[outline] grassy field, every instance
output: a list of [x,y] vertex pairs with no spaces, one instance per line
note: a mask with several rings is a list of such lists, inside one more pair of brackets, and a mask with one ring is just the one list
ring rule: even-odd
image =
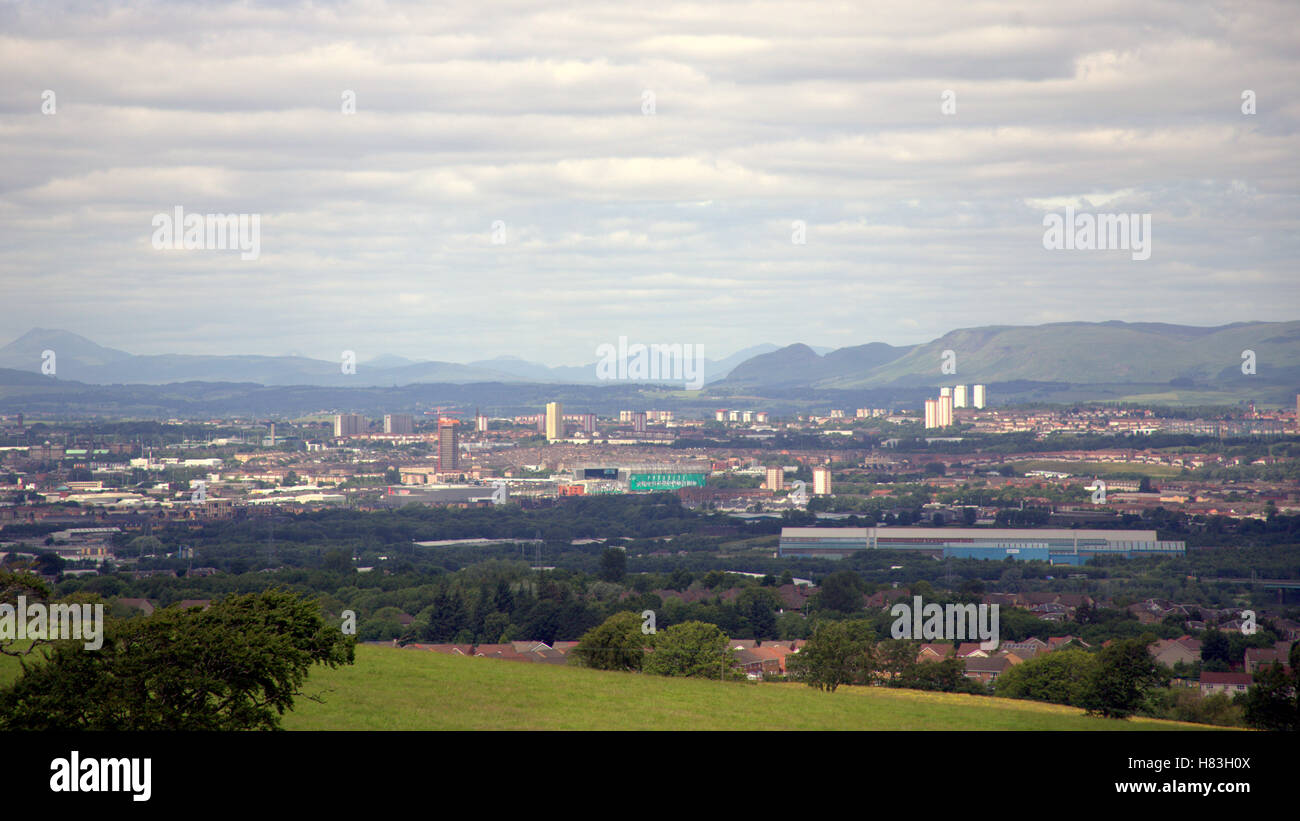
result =
[[[1223,729],[1139,718],[1122,721],[1086,717],[1079,709],[1028,701],[882,688],[844,687],[827,694],[800,684],[759,684],[680,679],[438,654],[427,651],[360,645],[355,665],[335,670],[314,668],[304,687],[304,695],[321,697],[320,703],[301,696],[282,722],[289,730],[430,730],[434,729],[631,730],[767,730],[1132,730]],[[10,683],[20,672],[16,661],[0,654],[0,684]]]
[[1142,730],[1207,729],[1197,725],[1141,719],[1119,721],[1085,717],[1079,709],[1026,701],[878,688],[842,687],[834,693],[824,693],[800,684],[752,684],[669,678],[497,660],[443,655],[421,650],[359,646],[356,665],[336,670],[313,670],[304,692],[323,697],[323,704],[299,698],[294,711],[285,715],[284,726],[291,730],[560,729],[677,730],[693,729],[1054,730]]
[[1014,469],[1023,474],[1030,471],[1041,470],[1068,473],[1077,476],[1090,476],[1095,475],[1101,477],[1121,475],[1134,476],[1147,476],[1155,478],[1166,478],[1180,476],[1183,472],[1181,468],[1170,465],[1149,464],[1133,462],[1083,462],[1040,460],[1013,462]]

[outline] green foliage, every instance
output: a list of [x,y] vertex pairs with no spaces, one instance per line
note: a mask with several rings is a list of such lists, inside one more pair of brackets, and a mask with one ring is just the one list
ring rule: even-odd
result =
[[1149,698],[1147,707],[1143,712],[1149,716],[1177,721],[1226,726],[1243,726],[1243,711],[1239,699],[1234,699],[1222,693],[1201,697],[1199,688],[1171,687],[1161,691],[1154,691]]
[[1244,697],[1244,720],[1248,725],[1257,729],[1279,731],[1300,731],[1300,642],[1294,642],[1291,648],[1289,660],[1290,673],[1280,664],[1263,665],[1255,675],[1255,682]]
[[639,671],[643,667],[649,636],[642,631],[643,621],[636,613],[625,611],[611,616],[602,624],[583,635],[578,644],[570,653],[574,661],[581,666],[597,669],[612,670]]
[[996,695],[1004,697],[1030,699],[1080,707],[1085,699],[1087,683],[1091,678],[1097,662],[1096,656],[1080,649],[1064,649],[1038,655],[1010,668],[1000,675],[996,682]]
[[822,580],[821,591],[817,594],[813,609],[830,611],[835,614],[848,615],[860,612],[863,608],[862,598],[864,590],[863,582],[859,574],[846,570],[833,572]]
[[743,676],[734,666],[734,653],[730,648],[728,638],[717,625],[696,621],[688,621],[668,628],[654,635],[653,650],[647,656],[644,663],[645,672],[658,675],[712,678],[738,678]]
[[354,641],[323,621],[318,605],[282,590],[228,597],[205,610],[165,608],[148,617],[106,624],[102,649],[87,652],[80,642],[58,642],[48,661],[24,666],[23,675],[11,686],[0,691],[0,730],[235,730],[279,728],[281,715],[291,707],[314,663],[333,667],[354,662]]
[[[38,576],[28,573],[11,571],[0,569],[0,603],[16,607],[20,595],[28,602],[43,602],[51,600],[51,593],[49,586]],[[36,647],[46,644],[45,640],[34,641],[11,639],[2,639],[0,643],[0,654],[17,656],[30,654]]]
[[615,547],[609,547],[602,550],[601,560],[600,578],[606,581],[617,583],[625,580],[627,559],[625,550]]
[[1089,713],[1111,718],[1126,718],[1141,709],[1149,690],[1168,685],[1168,676],[1159,669],[1147,649],[1148,642],[1142,639],[1122,639],[1113,643],[1099,652],[1081,704]]
[[787,657],[787,669],[793,678],[821,690],[832,692],[841,684],[870,684],[874,671],[874,654],[875,632],[871,624],[864,620],[848,621],[825,621],[818,623],[810,639],[798,652]]

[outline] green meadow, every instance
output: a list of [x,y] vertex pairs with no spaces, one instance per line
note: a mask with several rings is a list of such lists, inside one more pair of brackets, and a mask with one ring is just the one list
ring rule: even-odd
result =
[[321,703],[300,697],[283,722],[289,730],[512,730],[821,730],[1150,730],[1209,729],[1200,725],[1143,719],[1121,721],[1087,717],[1079,709],[1027,701],[872,687],[842,687],[832,694],[794,683],[737,683],[597,671],[571,667],[445,655],[422,650],[359,645],[355,665],[334,670],[314,669],[304,688],[305,695],[320,697]]
[[[598,671],[572,667],[445,655],[422,650],[359,645],[355,664],[337,669],[313,668],[293,709],[284,715],[283,726],[290,730],[833,730],[1167,730],[1220,728],[1141,718],[1119,721],[1085,716],[1080,709],[1029,701],[873,687],[843,687],[829,694],[801,684],[726,682]],[[0,654],[0,684],[8,684],[21,673],[16,660]]]

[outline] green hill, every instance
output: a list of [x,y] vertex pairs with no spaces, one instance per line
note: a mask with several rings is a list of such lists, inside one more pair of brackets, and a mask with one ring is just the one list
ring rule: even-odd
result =
[[738,683],[682,679],[437,654],[428,651],[359,645],[355,665],[335,670],[313,669],[303,692],[324,699],[322,704],[301,697],[283,722],[286,729],[308,730],[537,729],[684,730],[688,729],[1055,730],[1141,730],[1208,729],[1200,725],[1141,719],[1122,721],[1086,717],[1079,709],[1026,701],[880,688],[842,687],[834,693],[824,693],[800,684]]
[[[1290,402],[1300,378],[1300,322],[1246,322],[1214,327],[1108,321],[1096,323],[1073,322],[1028,326],[989,326],[954,330],[924,345],[893,347],[877,343],[844,348],[821,355],[801,343],[753,358],[737,366],[719,387],[757,390],[800,387],[822,390],[859,390],[980,383],[999,386],[999,401],[1024,392],[1016,384],[1050,386],[1051,401],[1069,401],[1068,386],[1094,386],[1084,397],[1113,400],[1131,394],[1162,394],[1162,400],[1171,404],[1270,397],[1269,401]],[[1241,353],[1247,349],[1256,352],[1256,374],[1243,374]],[[956,374],[943,374],[940,367],[945,350],[955,353]]]

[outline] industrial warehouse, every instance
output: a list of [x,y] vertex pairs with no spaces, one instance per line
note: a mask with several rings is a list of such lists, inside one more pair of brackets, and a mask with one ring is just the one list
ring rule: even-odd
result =
[[1155,530],[1098,530],[1047,528],[1035,529],[856,527],[827,528],[807,527],[782,528],[778,556],[841,558],[856,551],[874,549],[918,551],[936,557],[993,559],[1042,560],[1058,565],[1079,565],[1096,556],[1122,556],[1128,558],[1147,556],[1177,557],[1186,554],[1186,544],[1181,541],[1159,541]]

